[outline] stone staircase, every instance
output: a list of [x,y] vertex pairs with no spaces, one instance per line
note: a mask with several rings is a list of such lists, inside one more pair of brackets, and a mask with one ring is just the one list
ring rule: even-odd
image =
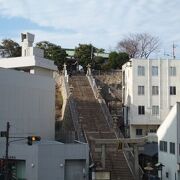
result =
[[85,134],[90,147],[93,162],[95,165],[96,171],[107,171],[111,173],[111,180],[132,180],[134,179],[132,175],[131,171],[125,158],[123,151],[118,151],[117,144],[114,143],[106,145],[105,149],[105,163],[106,164],[102,165],[102,150],[101,152],[102,145],[95,143],[95,139],[115,139],[116,137],[113,129],[109,127],[107,122],[103,114],[100,104],[94,96],[93,92],[86,76],[81,75],[72,76],[69,80],[69,84],[73,86],[73,91],[72,96],[76,106],[77,114],[78,112],[79,121],[81,128]]

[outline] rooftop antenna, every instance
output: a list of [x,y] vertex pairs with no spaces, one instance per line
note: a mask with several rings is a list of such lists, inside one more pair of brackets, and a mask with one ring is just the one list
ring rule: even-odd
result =
[[173,58],[174,60],[176,58],[175,53],[175,49],[176,47],[173,41]]
[[164,48],[164,56],[170,56],[165,50]]

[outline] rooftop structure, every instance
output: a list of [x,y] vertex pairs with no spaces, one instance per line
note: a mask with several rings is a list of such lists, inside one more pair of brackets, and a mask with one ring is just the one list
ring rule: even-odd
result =
[[22,53],[21,57],[8,58],[4,58],[0,59],[0,67],[6,68],[19,70],[21,71],[30,72],[28,73],[39,75],[52,77],[54,71],[57,71],[57,67],[55,66],[53,61],[44,58],[44,54],[43,50],[35,47],[33,47],[34,37],[34,35],[29,33],[24,33],[26,34],[21,34],[21,38],[22,42],[21,43],[22,49]]

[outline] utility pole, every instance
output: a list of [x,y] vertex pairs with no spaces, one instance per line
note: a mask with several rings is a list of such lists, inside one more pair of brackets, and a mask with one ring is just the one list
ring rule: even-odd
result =
[[6,146],[5,161],[5,180],[9,180],[9,164],[8,160],[10,159],[8,159],[9,145],[9,132],[10,126],[9,122],[7,122],[6,133]]
[[174,42],[173,43],[173,59],[175,59],[176,58],[175,53],[175,47],[176,49]]

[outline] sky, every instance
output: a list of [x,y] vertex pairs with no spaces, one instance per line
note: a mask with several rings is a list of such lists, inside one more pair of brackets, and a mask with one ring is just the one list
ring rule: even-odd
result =
[[7,38],[12,39],[20,43],[20,34],[23,32],[29,32],[35,34],[35,42],[46,40],[60,45],[64,48],[72,48],[77,47],[79,43],[90,43],[99,48],[103,48],[107,51],[111,51],[116,50],[117,43],[130,33],[148,33],[160,39],[160,47],[155,56],[159,57],[172,56],[172,47],[174,42],[176,47],[175,52],[176,57],[180,59],[180,0],[0,0],[0,40]]

